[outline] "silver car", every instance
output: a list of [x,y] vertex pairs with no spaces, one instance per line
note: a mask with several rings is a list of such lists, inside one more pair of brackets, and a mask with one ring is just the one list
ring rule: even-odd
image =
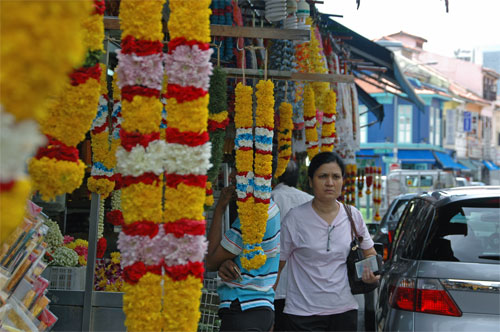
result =
[[432,193],[420,195],[409,202],[403,213],[396,229],[393,244],[388,261],[384,267],[376,308],[376,328],[380,331],[500,331],[500,187],[484,187],[463,187],[436,191]]

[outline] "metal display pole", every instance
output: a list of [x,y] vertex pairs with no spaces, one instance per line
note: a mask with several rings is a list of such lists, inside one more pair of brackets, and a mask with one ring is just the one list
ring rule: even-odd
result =
[[85,287],[83,311],[82,322],[82,331],[91,331],[92,323],[92,308],[94,293],[93,288],[95,264],[97,247],[97,237],[100,201],[100,195],[92,192],[91,201],[91,205],[89,225],[88,248],[87,266],[86,271]]

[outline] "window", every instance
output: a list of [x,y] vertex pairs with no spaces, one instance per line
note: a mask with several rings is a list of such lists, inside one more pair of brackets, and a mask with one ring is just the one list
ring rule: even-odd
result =
[[439,109],[435,109],[435,128],[434,132],[435,136],[435,145],[441,146],[441,120],[440,111]]
[[433,183],[433,179],[432,175],[410,175],[406,176],[406,183],[407,187],[432,187]]
[[412,143],[412,105],[400,105],[398,108],[399,117],[398,126],[398,143]]
[[435,144],[434,133],[435,135],[435,125],[434,118],[435,114],[434,107],[430,107],[429,124],[429,143],[433,145]]
[[361,144],[366,143],[368,143],[368,126],[366,126],[368,123],[368,114],[367,107],[364,105],[360,105],[359,107],[359,111],[360,117],[359,115],[360,135],[360,142]]

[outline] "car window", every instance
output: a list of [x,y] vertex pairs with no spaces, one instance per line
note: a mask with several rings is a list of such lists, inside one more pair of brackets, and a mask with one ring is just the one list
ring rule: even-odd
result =
[[435,223],[429,233],[429,237],[424,247],[423,259],[437,261],[456,261],[465,262],[498,264],[500,255],[500,208],[498,204],[498,199],[496,204],[489,204],[487,200],[465,201],[440,208]]
[[391,220],[389,221],[398,221],[400,218],[408,202],[408,200],[399,200],[397,203],[397,205],[393,211],[389,219]]
[[408,220],[405,245],[402,249],[402,257],[410,259],[419,259],[422,252],[422,244],[424,243],[430,224],[431,223],[435,213],[435,208],[430,202],[421,199],[417,201],[414,211],[408,216]]

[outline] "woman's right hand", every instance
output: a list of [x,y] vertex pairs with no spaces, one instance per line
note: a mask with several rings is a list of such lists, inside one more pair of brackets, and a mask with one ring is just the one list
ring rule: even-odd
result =
[[218,273],[219,277],[224,281],[229,282],[229,281],[238,280],[241,278],[241,274],[237,272],[239,272],[240,271],[238,267],[235,262],[231,260],[227,260],[223,262],[219,268]]

